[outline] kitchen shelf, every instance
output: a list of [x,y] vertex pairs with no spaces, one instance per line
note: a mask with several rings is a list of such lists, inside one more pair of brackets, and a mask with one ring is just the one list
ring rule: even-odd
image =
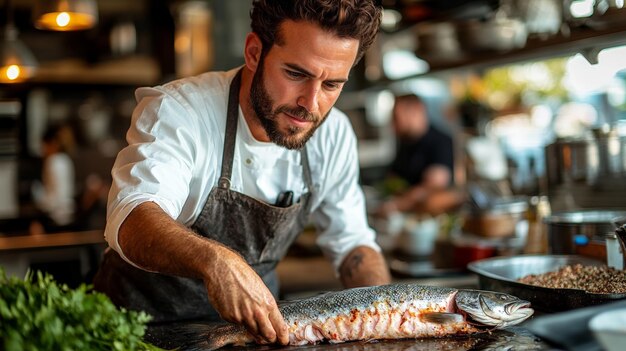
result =
[[543,40],[538,38],[529,38],[524,47],[505,52],[496,52],[492,51],[472,54],[458,60],[442,62],[430,61],[431,69],[427,74],[443,72],[454,69],[478,69],[513,63],[545,58],[569,55],[586,51],[592,54],[596,53],[605,48],[626,44],[626,20],[623,24],[610,26],[602,29],[574,28],[569,35],[560,34]]
[[49,62],[41,64],[36,75],[30,82],[38,84],[77,84],[110,85],[144,86],[157,84],[161,77],[161,73],[158,63],[152,58],[145,56],[135,55],[102,62],[91,65],[82,60],[74,59],[69,59],[53,62]]
[[[577,53],[583,53],[590,62],[597,58],[597,53],[603,49],[622,45],[626,45],[626,9],[614,14],[602,21],[600,17],[586,23],[572,23],[564,25],[564,30],[548,38],[542,38],[535,36],[529,37],[524,47],[507,51],[459,52],[458,57],[453,57],[449,54],[445,56],[434,53],[430,55],[421,55],[416,51],[417,56],[428,62],[430,68],[428,72],[411,75],[396,79],[383,78],[377,83],[386,84],[402,80],[435,75],[441,75],[466,70],[480,70],[510,64],[528,61],[573,55]],[[395,35],[406,35],[406,31],[414,29],[406,28],[401,31],[388,34],[391,38]]]

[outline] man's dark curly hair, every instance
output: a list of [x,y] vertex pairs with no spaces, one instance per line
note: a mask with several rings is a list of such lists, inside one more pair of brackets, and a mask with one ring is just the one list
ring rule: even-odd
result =
[[283,44],[279,29],[284,20],[305,21],[317,24],[323,29],[327,30],[342,38],[352,38],[359,41],[359,47],[354,65],[358,62],[373,42],[377,34],[380,25],[382,8],[374,4],[374,0],[254,0],[250,14],[251,18],[251,28],[260,38],[263,44],[263,55],[275,44]]

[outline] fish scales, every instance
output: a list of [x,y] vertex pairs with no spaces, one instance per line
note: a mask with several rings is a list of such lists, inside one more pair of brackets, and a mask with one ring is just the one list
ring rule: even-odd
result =
[[[451,329],[460,327],[449,325],[427,324],[420,321],[420,314],[426,312],[451,312],[453,298],[458,290],[446,288],[427,288],[415,285],[398,286],[383,286],[368,288],[360,288],[329,293],[288,304],[280,308],[290,331],[290,344],[298,345],[318,342],[324,340],[331,342],[340,342],[350,340],[363,340],[387,338],[405,338],[415,336],[441,336],[451,333]],[[467,326],[468,330],[464,331],[474,330],[472,326]]]
[[361,288],[349,289],[336,292],[332,292],[285,304],[279,308],[284,316],[296,316],[302,318],[318,318],[324,314],[331,315],[342,314],[349,314],[353,309],[366,310],[371,308],[378,303],[386,302],[389,304],[398,305],[411,301],[425,305],[439,305],[449,302],[457,291],[456,289],[437,287],[427,287],[407,284],[405,285],[398,284],[389,286],[379,286],[368,288]]
[[[407,284],[396,284],[381,286],[349,289],[327,293],[309,298],[280,304],[279,308],[288,327],[290,345],[313,344],[326,341],[332,343],[360,340],[440,337],[480,332],[488,328],[499,328],[519,323],[532,315],[532,309],[528,308],[529,303],[510,295],[487,291],[458,289]],[[241,325],[226,325],[206,332],[208,349],[213,350],[229,344],[241,345],[255,341]],[[446,322],[434,322],[423,316],[457,313],[460,319]]]

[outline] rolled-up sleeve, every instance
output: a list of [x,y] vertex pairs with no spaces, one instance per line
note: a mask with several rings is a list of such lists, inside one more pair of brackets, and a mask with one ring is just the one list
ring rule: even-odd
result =
[[185,104],[184,100],[177,99],[158,88],[139,88],[136,94],[138,104],[133,113],[131,125],[126,136],[128,144],[118,155],[112,170],[112,184],[108,199],[105,237],[110,247],[115,250],[127,261],[132,264],[125,256],[118,243],[118,233],[120,226],[134,208],[142,203],[150,201],[157,204],[174,219],[178,217],[189,193],[189,185],[192,174],[195,153],[197,148],[193,141],[197,139],[193,134],[197,132],[197,128],[193,125],[195,119],[192,111]]
[[359,168],[355,135],[351,129],[346,127],[336,131],[340,133],[337,139],[341,145],[330,146],[335,152],[324,169],[323,174],[324,184],[321,204],[313,213],[312,218],[316,225],[319,235],[317,239],[317,244],[331,261],[336,272],[337,272],[346,255],[359,246],[366,246],[380,252],[380,248],[376,242],[375,231],[368,225],[363,192],[359,184]]

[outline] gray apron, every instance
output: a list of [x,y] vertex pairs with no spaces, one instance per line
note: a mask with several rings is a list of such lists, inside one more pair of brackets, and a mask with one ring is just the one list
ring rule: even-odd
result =
[[[229,95],[227,118],[221,174],[217,187],[212,189],[199,216],[191,228],[200,235],[217,241],[238,252],[259,275],[277,298],[279,288],[275,268],[280,259],[285,255],[289,247],[307,223],[311,208],[311,192],[313,188],[306,149],[301,149],[301,161],[305,183],[308,189],[301,197],[298,202],[287,207],[276,207],[230,189],[230,183],[237,128],[239,106],[238,99],[241,73],[239,71],[231,83]],[[94,286],[96,290],[106,293],[116,305],[125,307],[129,309],[146,311],[154,317],[153,322],[165,322],[189,320],[219,320],[219,316],[208,300],[207,292],[203,282],[199,280],[149,272],[139,269],[127,263],[114,250],[108,249],[98,272],[94,278]]]

